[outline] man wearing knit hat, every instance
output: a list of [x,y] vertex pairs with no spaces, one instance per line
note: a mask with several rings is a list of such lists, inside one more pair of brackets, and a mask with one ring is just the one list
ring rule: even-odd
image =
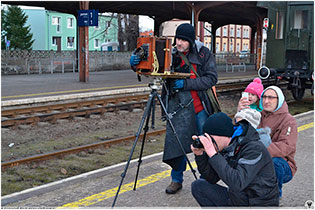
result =
[[[195,140],[199,138],[204,148],[197,148],[190,146],[195,156],[197,166],[202,178],[197,180],[192,183],[192,194],[201,207],[214,206],[279,206],[279,196],[275,171],[271,157],[265,146],[259,140],[259,136],[255,129],[245,120],[241,120],[234,127],[231,119],[223,112],[214,114],[207,119],[203,128],[204,136],[195,136],[191,137]],[[221,179],[229,188],[216,183]]]
[[[166,106],[168,113],[175,113],[172,117],[172,123],[186,153],[191,152],[190,145],[192,142],[191,135],[202,134],[202,127],[207,117],[213,113],[213,109],[210,101],[207,95],[206,91],[217,83],[216,61],[213,55],[208,48],[204,47],[201,42],[195,41],[195,32],[194,28],[191,24],[185,23],[178,26],[176,30],[172,53],[172,70],[175,72],[189,73],[192,75],[185,79],[166,79],[166,83],[163,86],[161,98]],[[183,173],[186,169],[186,159],[178,143],[171,127],[167,121],[165,143],[163,157],[163,161],[172,167],[171,176],[171,183],[167,187],[165,192],[169,194],[173,194],[179,191],[182,187],[183,177]],[[140,61],[131,57],[130,62],[131,66],[138,64]]]
[[[176,30],[172,54],[172,69],[176,72],[191,73],[191,77],[184,79],[168,79],[166,83],[167,89],[174,93],[167,96],[165,87],[162,91],[162,98],[168,105],[168,112],[171,113],[177,112],[179,106],[184,105],[192,101],[190,105],[177,113],[172,120],[173,123],[186,152],[191,152],[190,145],[192,142],[191,135],[202,134],[202,127],[205,121],[213,112],[210,101],[206,93],[207,90],[216,84],[217,80],[216,63],[213,55],[208,48],[202,46],[202,43],[195,40],[195,32],[194,28],[191,24],[185,23],[178,26]],[[171,176],[171,183],[167,187],[165,192],[172,195],[182,188],[183,177],[183,173],[186,169],[186,161],[176,141],[169,125],[167,125],[163,158],[163,162],[167,163],[172,167]]]
[[295,119],[289,112],[287,103],[285,102],[285,98],[280,88],[276,86],[270,86],[263,91],[261,99],[259,104],[263,107],[261,121],[259,128],[267,127],[271,127],[271,132],[270,136],[272,141],[268,148],[269,153],[271,154],[275,169],[277,177],[280,197],[282,196],[282,185],[290,181],[293,177],[297,170],[296,162],[294,159],[296,151],[297,135],[297,124]]

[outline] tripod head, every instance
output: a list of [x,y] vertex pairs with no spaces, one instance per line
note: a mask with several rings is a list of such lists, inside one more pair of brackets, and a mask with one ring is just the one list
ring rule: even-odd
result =
[[161,77],[154,77],[152,81],[149,83],[149,87],[153,90],[157,90],[161,89],[162,82],[163,82]]

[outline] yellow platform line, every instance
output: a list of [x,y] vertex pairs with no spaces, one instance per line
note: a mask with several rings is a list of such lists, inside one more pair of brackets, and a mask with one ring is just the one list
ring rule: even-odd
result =
[[[66,204],[60,207],[58,207],[58,209],[63,208],[73,208],[86,207],[102,201],[115,196],[118,189],[118,187],[116,187],[97,194],[92,195],[75,202],[69,203]],[[143,179],[137,181],[137,188],[139,188],[158,181],[165,178],[170,176],[171,170],[171,169],[165,171],[151,175]],[[134,182],[133,182],[126,184],[121,186],[121,187],[119,195],[126,192],[131,191],[133,190]],[[314,122],[311,123],[307,124],[298,127],[298,132],[314,127]],[[195,161],[191,163],[193,168],[197,168],[196,163]]]
[[299,127],[298,128],[298,132],[308,129],[314,127],[314,122],[308,124],[306,124]]
[[72,90],[62,91],[50,92],[42,93],[28,94],[22,95],[6,96],[0,97],[3,99],[13,98],[24,97],[36,96],[47,95],[52,95],[68,93],[86,92],[91,91],[103,90],[114,89],[128,88],[137,87],[144,87],[147,85],[141,84],[136,84],[138,85],[134,85],[118,86],[110,87],[92,88],[88,89]]
[[[60,207],[58,207],[58,209],[63,208],[73,208],[86,207],[102,201],[109,198],[113,197],[117,194],[118,187],[113,188],[100,193],[89,196],[78,201],[66,204]],[[160,180],[170,176],[171,172],[171,169],[165,171],[151,175],[143,179],[137,181],[137,188],[139,188],[155,182],[160,181]],[[119,195],[126,192],[131,191],[133,190],[134,182],[132,182],[121,186],[120,190]],[[195,161],[191,163],[193,168],[194,168],[198,167],[197,166]]]

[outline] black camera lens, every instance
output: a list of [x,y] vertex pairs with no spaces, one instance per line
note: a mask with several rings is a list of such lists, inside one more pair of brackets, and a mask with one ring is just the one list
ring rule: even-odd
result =
[[194,148],[204,148],[204,147],[199,138],[198,138],[194,140],[192,145],[193,145]]

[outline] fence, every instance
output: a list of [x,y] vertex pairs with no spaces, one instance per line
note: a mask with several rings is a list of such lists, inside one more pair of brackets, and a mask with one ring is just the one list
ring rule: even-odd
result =
[[[30,74],[55,73],[78,72],[76,51],[64,51],[60,52],[52,51],[40,51],[34,50],[30,51],[24,50],[14,50],[9,51],[3,50],[1,53],[1,73],[5,75],[10,74]],[[111,52],[89,51],[89,71],[98,71],[116,69],[126,69],[130,68],[129,64],[130,52]]]
[[[12,74],[32,74],[55,73],[78,72],[76,51],[64,51],[60,52],[54,51],[40,51],[34,50],[30,51],[24,50],[15,50],[9,51],[3,50],[1,53],[1,72],[3,75]],[[130,69],[129,60],[131,52],[113,52],[89,51],[89,71],[119,70],[122,69]],[[243,62],[246,67],[251,66],[254,68],[256,65],[256,54],[223,53],[216,53],[215,56],[218,70],[227,70],[228,61],[237,59]]]

